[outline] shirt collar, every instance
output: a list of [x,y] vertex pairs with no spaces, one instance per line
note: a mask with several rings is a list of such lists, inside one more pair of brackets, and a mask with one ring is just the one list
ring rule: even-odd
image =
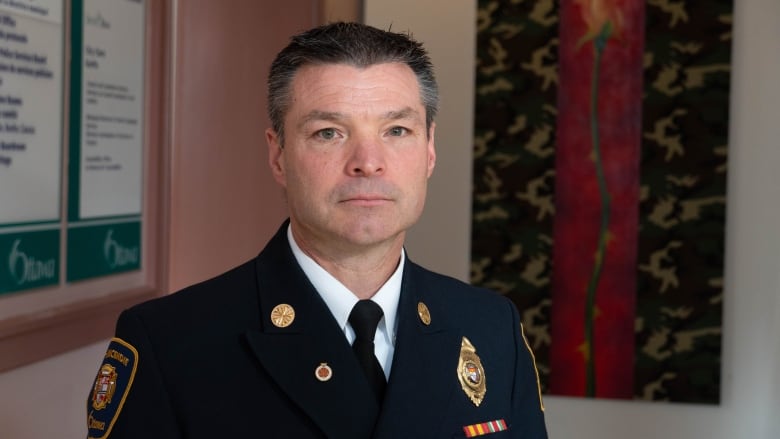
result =
[[[295,259],[307,277],[326,304],[339,326],[346,333],[350,343],[355,335],[347,325],[349,315],[352,309],[359,299],[345,286],[301,250],[293,237],[290,224],[287,231],[287,238]],[[395,336],[397,324],[397,312],[401,289],[403,269],[405,264],[405,252],[402,248],[399,263],[395,271],[371,299],[382,308],[384,316],[379,323],[379,331],[386,339],[390,345],[395,345]]]

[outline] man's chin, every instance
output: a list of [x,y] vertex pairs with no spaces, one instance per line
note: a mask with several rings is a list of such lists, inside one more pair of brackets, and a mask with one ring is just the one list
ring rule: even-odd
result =
[[379,222],[377,223],[369,223],[363,222],[342,228],[341,235],[346,243],[349,243],[357,247],[369,247],[381,245],[398,240],[402,242],[405,233],[405,229],[400,228],[395,225],[391,225]]

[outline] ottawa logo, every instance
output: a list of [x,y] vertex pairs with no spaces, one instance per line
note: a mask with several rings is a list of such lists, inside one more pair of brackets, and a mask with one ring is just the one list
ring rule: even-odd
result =
[[16,281],[17,285],[22,285],[43,280],[54,279],[56,275],[56,264],[55,259],[50,259],[45,261],[39,260],[31,256],[20,250],[21,239],[16,239],[13,244],[8,259],[8,266],[11,277]]
[[114,229],[109,229],[106,235],[103,246],[104,257],[106,261],[111,269],[138,264],[139,260],[139,250],[138,246],[130,248],[124,247],[113,238]]
[[110,403],[116,389],[117,375],[115,368],[108,364],[103,364],[98,373],[92,395],[92,405],[95,410],[102,410]]

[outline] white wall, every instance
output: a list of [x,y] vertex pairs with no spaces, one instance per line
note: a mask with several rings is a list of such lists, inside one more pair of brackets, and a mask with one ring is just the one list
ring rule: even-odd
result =
[[402,32],[410,31],[417,40],[424,42],[431,55],[440,89],[440,112],[436,119],[435,141],[437,153],[436,169],[429,183],[429,191],[424,214],[420,221],[408,234],[406,247],[412,260],[425,263],[426,267],[435,271],[444,272],[466,281],[469,275],[470,228],[472,165],[471,154],[473,130],[474,59],[476,55],[476,2],[459,0],[369,0],[364,3],[365,22],[376,27]]
[[[780,112],[780,25],[780,3],[776,0],[735,0],[732,102],[727,237],[723,401],[718,407],[655,403],[596,401],[546,397],[548,427],[552,438],[605,439],[696,438],[727,439],[738,438],[767,439],[780,437],[780,231]],[[474,0],[366,0],[366,14],[370,23],[383,25],[392,20],[394,29],[409,28],[432,49],[442,87],[445,97],[437,138],[439,159],[424,220],[410,236],[409,252],[418,262],[465,279],[468,275],[471,154],[473,35]],[[33,365],[0,374],[0,437],[7,439],[76,438],[85,436],[84,416],[85,398],[107,343],[98,343]]]
[[[780,231],[780,83],[780,3],[776,0],[735,0],[733,66],[731,108],[725,298],[722,405],[706,406],[546,397],[548,429],[552,438],[604,439],[695,438],[780,438]],[[472,99],[476,0],[365,0],[365,16],[368,24],[410,31],[430,49],[442,85],[443,103],[437,131],[438,163],[423,220],[410,235],[409,254],[418,262],[463,279],[468,276],[470,209]]]
[[41,362],[0,374],[0,439],[65,439],[86,437],[86,403],[89,391],[103,357],[108,340],[66,353]]

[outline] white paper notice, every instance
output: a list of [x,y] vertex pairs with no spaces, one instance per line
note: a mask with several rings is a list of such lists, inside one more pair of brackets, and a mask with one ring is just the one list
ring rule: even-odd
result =
[[0,224],[24,223],[56,220],[60,218],[61,157],[62,153],[63,43],[62,0],[0,0]]
[[138,0],[84,0],[83,35],[80,201],[79,215],[81,219],[110,216],[140,214],[142,207],[143,155],[143,131],[144,15],[144,4]]

